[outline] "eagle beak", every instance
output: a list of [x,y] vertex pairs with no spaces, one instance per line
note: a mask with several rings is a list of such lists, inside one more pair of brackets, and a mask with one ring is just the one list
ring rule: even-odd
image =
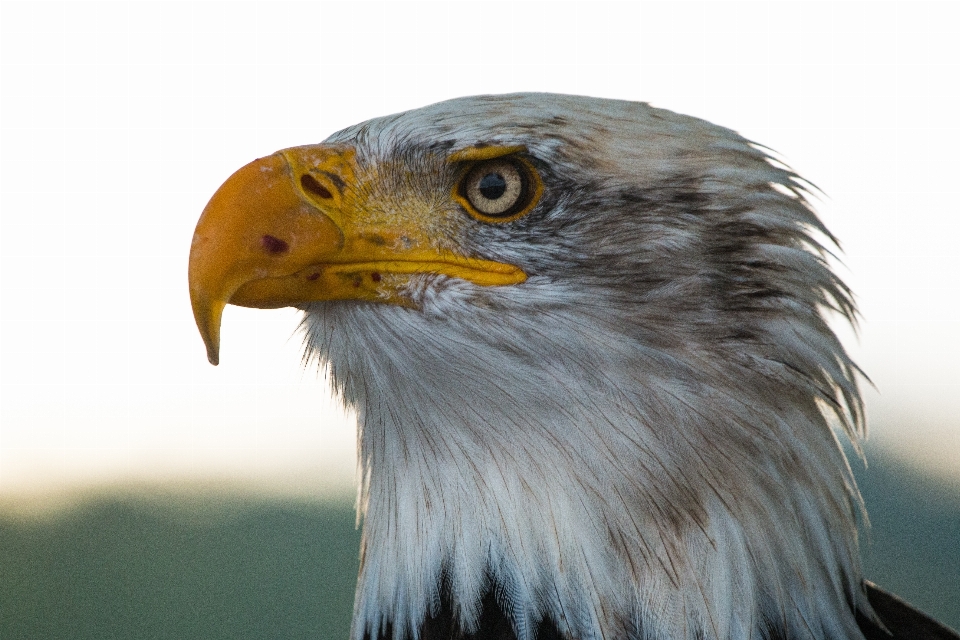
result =
[[388,224],[377,218],[361,197],[365,190],[357,188],[357,168],[352,147],[317,145],[284,150],[240,168],[218,189],[204,209],[193,236],[189,262],[189,288],[194,315],[211,364],[218,364],[222,313],[227,304],[259,308],[277,308],[319,301],[351,299],[409,305],[401,290],[413,274],[436,273],[488,286],[522,283],[527,276],[516,266],[466,257],[438,248],[425,231],[409,224]]
[[[335,223],[302,197],[293,186],[290,167],[282,154],[275,154],[250,163],[235,172],[215,193],[203,211],[192,240],[189,264],[190,295],[196,322],[206,346],[209,361],[216,366],[219,359],[220,326],[222,313],[227,303],[264,308],[287,306],[307,297],[304,292],[297,292],[312,282],[306,278],[295,277],[306,264],[335,254],[343,243],[342,233]],[[252,285],[259,290],[259,295],[237,295]]]

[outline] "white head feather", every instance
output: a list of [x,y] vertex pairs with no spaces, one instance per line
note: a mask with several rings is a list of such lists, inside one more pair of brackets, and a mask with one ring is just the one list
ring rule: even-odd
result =
[[508,225],[485,225],[466,216],[460,230],[437,241],[462,253],[518,265],[530,276],[519,286],[487,287],[439,276],[421,275],[408,292],[418,309],[348,301],[305,306],[308,352],[327,363],[335,389],[359,415],[363,549],[352,637],[416,638],[422,622],[447,602],[466,632],[476,628],[482,595],[493,589],[519,640],[531,640],[544,618],[568,638],[746,639],[763,637],[860,638],[853,609],[865,609],[856,533],[859,496],[833,426],[856,438],[863,425],[855,368],[823,317],[830,308],[853,319],[851,294],[829,269],[816,236],[833,241],[809,207],[798,177],[739,135],[706,122],[636,103],[541,94],[463,98],[357,125],[329,138],[356,146],[360,163],[384,167],[383,211],[400,210],[407,190],[450,192],[445,172],[431,164],[447,150],[476,144],[523,145],[546,183],[542,201],[530,215]]

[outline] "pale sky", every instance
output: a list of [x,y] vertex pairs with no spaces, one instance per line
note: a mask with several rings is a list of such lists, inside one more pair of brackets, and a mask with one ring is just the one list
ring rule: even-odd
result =
[[863,318],[859,339],[845,331],[846,342],[878,389],[866,391],[872,439],[960,485],[960,209],[955,196],[960,150],[960,45],[956,35],[960,3],[591,3],[290,4],[141,4],[27,3],[2,5],[0,245],[0,497],[136,482],[222,481],[297,493],[350,492],[354,466],[354,423],[331,400],[322,376],[301,367],[296,311],[229,308],[224,318],[220,367],[209,366],[192,317],[186,283],[187,257],[194,225],[209,197],[236,168],[280,148],[317,142],[348,124],[462,95],[546,90],[643,101],[728,126],[769,147],[826,194],[817,209],[844,245],[842,273],[858,295]]

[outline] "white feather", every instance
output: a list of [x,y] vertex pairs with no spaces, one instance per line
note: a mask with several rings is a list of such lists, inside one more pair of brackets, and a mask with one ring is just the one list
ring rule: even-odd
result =
[[[442,576],[463,629],[476,629],[481,594],[494,583],[520,640],[533,640],[537,623],[546,616],[569,638],[756,639],[771,616],[802,638],[861,638],[850,606],[865,610],[856,537],[857,490],[829,420],[851,431],[861,428],[854,366],[821,316],[824,306],[848,304],[845,291],[824,264],[809,230],[819,228],[789,171],[768,163],[762,153],[726,129],[641,105],[585,98],[507,96],[495,109],[479,98],[437,105],[341,132],[333,140],[358,142],[370,162],[392,155],[403,140],[526,144],[532,156],[574,174],[585,152],[564,141],[575,134],[591,141],[597,184],[651,188],[692,166],[715,206],[742,206],[742,220],[790,235],[797,243],[765,244],[756,250],[784,270],[777,285],[797,294],[750,325],[762,337],[724,352],[705,333],[729,320],[715,309],[687,310],[689,291],[701,287],[709,266],[673,264],[700,239],[695,225],[647,226],[636,242],[664,257],[660,270],[677,269],[675,278],[635,300],[618,300],[620,289],[596,287],[604,273],[565,278],[549,273],[513,287],[488,288],[425,274],[407,292],[419,309],[343,302],[309,308],[305,323],[310,349],[329,365],[337,392],[359,412],[364,539],[352,638],[358,640],[392,626],[394,639],[416,638],[422,621],[439,607]],[[517,264],[561,264],[568,257],[558,244],[515,241],[499,230],[490,230],[489,257]],[[609,245],[572,225],[563,246],[618,250],[633,236],[617,227]],[[537,137],[520,126],[559,114],[567,119],[561,135]],[[562,196],[546,222],[571,214]]]

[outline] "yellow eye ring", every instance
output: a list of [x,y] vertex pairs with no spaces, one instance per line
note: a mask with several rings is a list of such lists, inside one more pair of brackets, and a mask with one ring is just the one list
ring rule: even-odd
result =
[[466,165],[459,178],[452,194],[454,199],[473,217],[481,221],[491,223],[505,223],[521,218],[532,210],[542,196],[543,184],[538,173],[528,160],[516,156],[507,156],[473,162]]

